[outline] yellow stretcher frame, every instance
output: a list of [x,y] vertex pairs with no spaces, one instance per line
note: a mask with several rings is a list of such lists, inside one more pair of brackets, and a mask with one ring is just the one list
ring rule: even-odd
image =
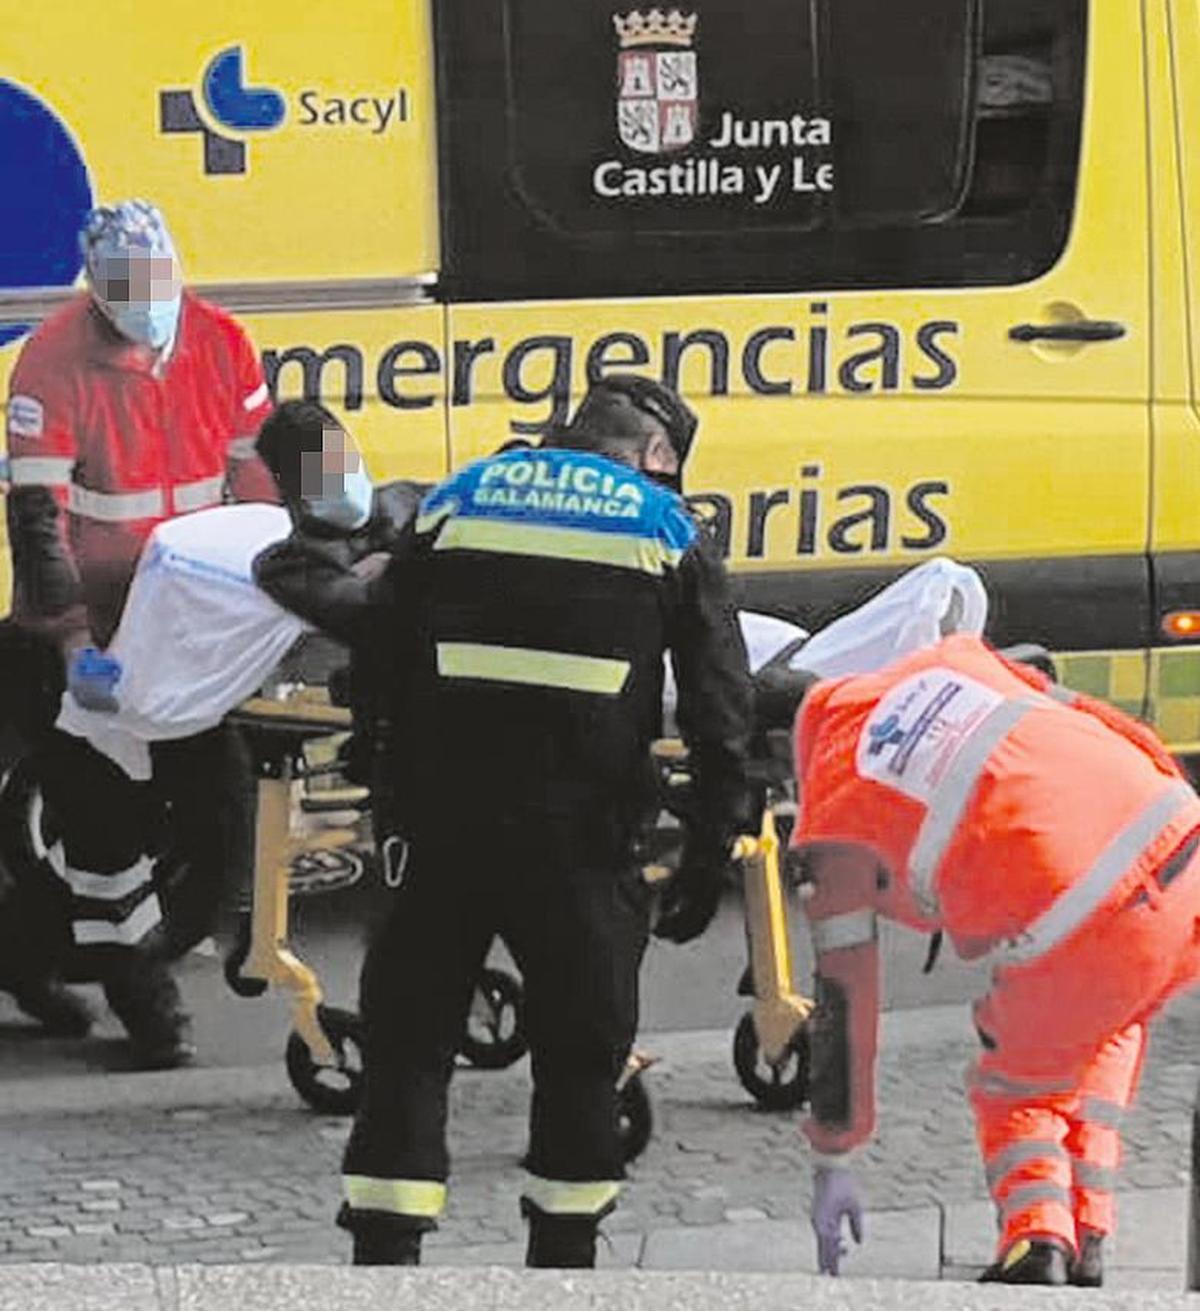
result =
[[[814,1001],[798,993],[794,986],[786,900],[780,868],[780,847],[772,802],[766,798],[758,836],[741,835],[735,843],[730,857],[742,864],[746,922],[754,993],[752,1014],[762,1056],[772,1066],[783,1063],[797,1033],[814,1010]],[[688,756],[684,742],[671,738],[655,741],[651,754],[660,767],[685,770]],[[669,879],[673,872],[664,865],[649,865],[644,872],[648,883],[657,884]]]
[[763,1059],[774,1066],[782,1063],[797,1032],[814,1010],[814,1001],[797,993],[794,987],[786,902],[780,870],[780,846],[773,812],[769,803],[764,809],[758,837],[742,836],[736,842],[732,856],[742,862],[745,909],[754,989],[753,1018]]
[[[284,756],[277,776],[259,775],[257,786],[255,857],[249,952],[240,970],[240,976],[279,987],[291,997],[293,1029],[304,1039],[317,1065],[337,1067],[338,1056],[320,1024],[318,1009],[325,999],[316,973],[291,950],[289,943],[289,879],[293,861],[303,852],[341,848],[355,842],[357,834],[351,829],[331,829],[297,837],[294,833],[296,779],[290,754]],[[236,713],[239,721],[248,726],[296,730],[307,737],[348,731],[351,721],[350,710],[331,705],[319,689],[305,689],[284,698],[253,697],[242,703]],[[366,797],[366,789],[358,789],[355,796]]]

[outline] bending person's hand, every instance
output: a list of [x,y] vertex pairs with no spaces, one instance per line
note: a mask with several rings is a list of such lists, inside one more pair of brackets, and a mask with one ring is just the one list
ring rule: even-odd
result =
[[856,1179],[851,1170],[842,1166],[817,1166],[814,1171],[814,1184],[811,1220],[817,1241],[818,1268],[820,1272],[835,1276],[839,1274],[840,1261],[847,1249],[842,1230],[842,1221],[846,1219],[856,1244],[862,1244],[864,1229],[864,1213]]

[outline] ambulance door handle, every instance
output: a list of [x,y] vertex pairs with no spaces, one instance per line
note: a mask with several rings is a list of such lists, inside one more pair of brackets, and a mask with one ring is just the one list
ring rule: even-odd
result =
[[1011,327],[1008,335],[1012,340],[1024,343],[1045,341],[1056,342],[1100,342],[1121,339],[1126,333],[1125,325],[1116,321],[1081,319],[1067,322],[1039,324],[1025,323]]

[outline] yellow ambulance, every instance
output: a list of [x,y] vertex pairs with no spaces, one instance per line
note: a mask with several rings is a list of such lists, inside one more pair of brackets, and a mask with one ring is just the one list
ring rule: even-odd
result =
[[991,593],[995,639],[1041,641],[1061,656],[1066,681],[1147,716],[1182,750],[1200,750],[1200,16],[1197,0],[560,0],[209,0],[190,6],[111,0],[95,11],[70,0],[0,0],[0,383],[5,381],[29,324],[59,303],[80,272],[74,231],[87,204],[144,195],[165,209],[193,286],[239,313],[256,340],[276,395],[319,394],[365,443],[374,476],[431,479],[517,435],[538,436],[594,377],[629,369],[676,383],[702,416],[687,489],[724,541],[744,602],[818,626],[903,569],[939,552],[979,566]]

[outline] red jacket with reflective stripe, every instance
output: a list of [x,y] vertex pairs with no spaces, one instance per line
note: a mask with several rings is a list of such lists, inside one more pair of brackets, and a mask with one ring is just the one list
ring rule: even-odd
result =
[[866,1140],[873,1128],[873,1063],[879,985],[872,913],[926,930],[942,928],[967,959],[995,949],[1011,960],[1034,958],[1065,942],[1100,908],[1119,904],[1200,825],[1200,803],[1152,732],[1103,703],[1076,696],[1069,705],[1048,695],[1053,686],[1038,672],[1006,662],[979,639],[957,635],[874,674],[821,682],[807,695],[796,724],[796,758],[801,806],[791,845],[821,853],[810,862],[817,880],[806,903],[821,978],[836,1031],[821,1036],[848,1048],[825,1066],[850,1086],[814,1089],[809,1135],[821,1151],[840,1151]]
[[96,642],[106,644],[116,626],[142,543],[157,523],[178,514],[222,503],[227,487],[236,500],[278,500],[272,479],[253,451],[253,441],[271,406],[258,358],[245,333],[229,315],[185,291],[175,342],[165,365],[156,370],[153,352],[122,339],[85,293],[44,322],[23,347],[10,381],[7,427],[12,486],[7,513],[14,560],[14,617],[29,626],[61,631],[86,622]]

